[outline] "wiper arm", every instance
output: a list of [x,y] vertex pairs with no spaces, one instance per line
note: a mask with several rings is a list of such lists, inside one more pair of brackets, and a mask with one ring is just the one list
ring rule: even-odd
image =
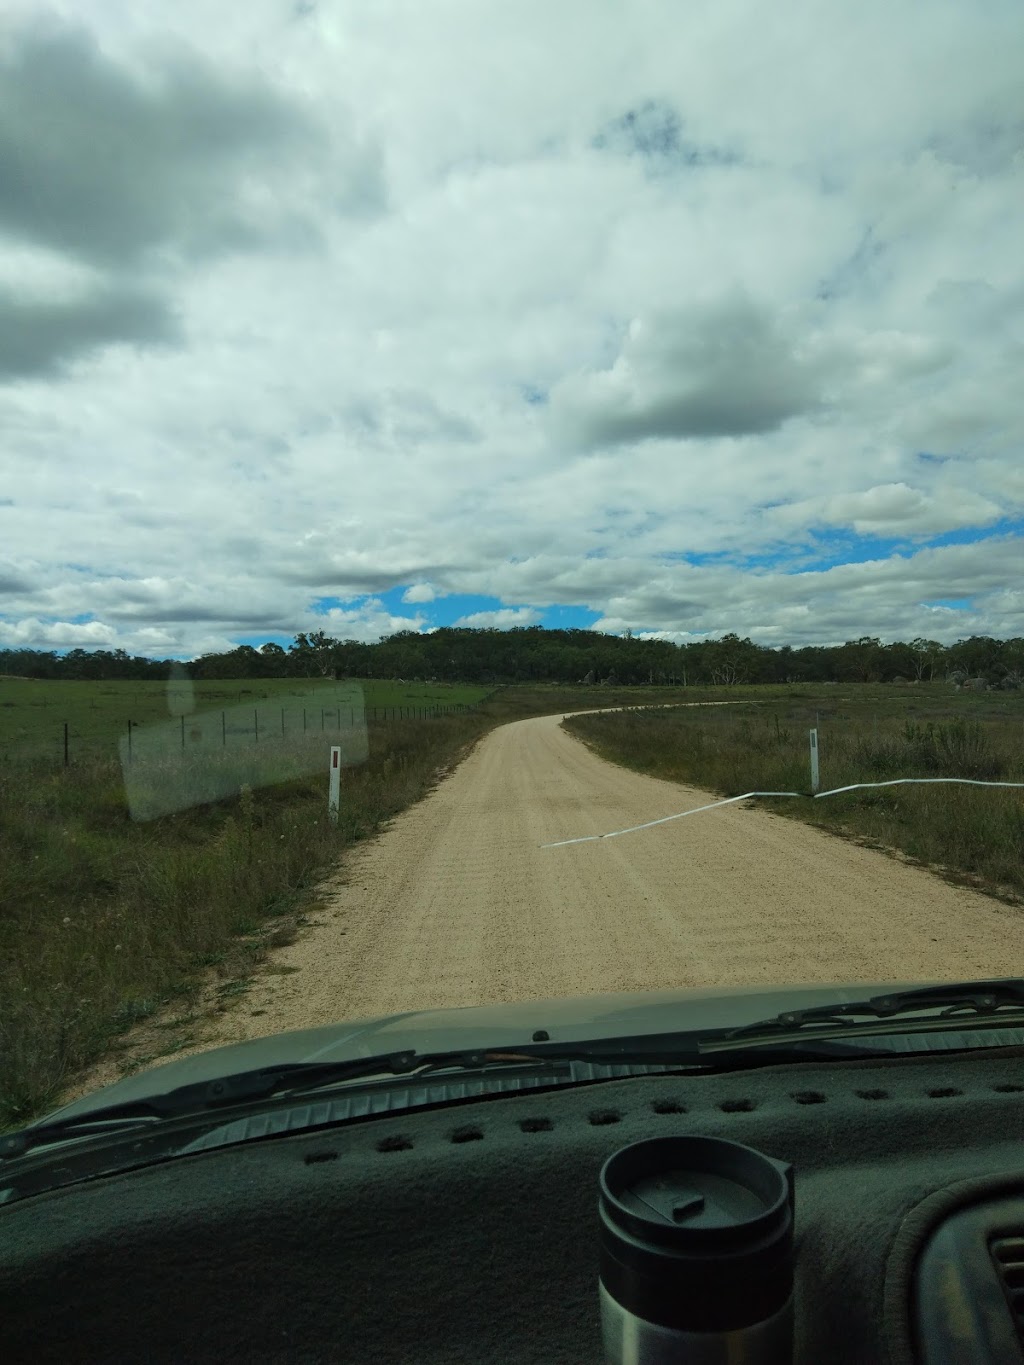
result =
[[938,1010],[937,1019],[950,1018],[968,1013],[989,1022],[1002,1009],[1024,1010],[1024,979],[1012,978],[935,985],[880,995],[857,1001],[823,1005],[783,1012],[771,1018],[727,1031],[721,1035],[722,1041],[738,1040],[753,1036],[790,1034],[806,1027],[836,1025],[843,1027],[872,1019],[887,1020],[931,1010]]
[[[282,1064],[181,1087],[144,1100],[105,1106],[90,1112],[0,1135],[0,1161],[16,1159],[35,1148],[74,1139],[128,1132],[167,1120],[194,1117],[280,1095],[296,1095],[363,1078],[395,1076],[421,1077],[451,1070],[478,1070],[514,1064],[563,1069],[571,1061],[612,1066],[657,1066],[706,1070],[722,1063],[708,1059],[702,1047],[709,1037],[722,1037],[722,1030],[710,1035],[704,1030],[602,1039],[571,1045],[550,1042],[498,1048],[425,1054],[413,1050],[334,1062]],[[822,1040],[797,1040],[785,1049],[786,1059],[814,1060],[849,1055],[850,1045]],[[755,1058],[759,1064],[779,1059],[779,1049],[739,1047],[728,1048],[738,1062]]]
[[[195,1115],[268,1097],[300,1084],[311,1086],[374,1075],[399,1075],[426,1067],[438,1059],[408,1051],[329,1063],[292,1063],[254,1070],[183,1086],[143,1100],[105,1106],[88,1113],[27,1128],[0,1136],[0,1160],[16,1158],[35,1147],[95,1133],[124,1130],[162,1120]],[[480,1064],[485,1053],[445,1054],[452,1066]]]
[[[851,1044],[844,1038],[798,1035],[805,1027],[854,1026],[868,1019],[887,1019],[939,1008],[942,1018],[967,1012],[988,1019],[1005,1007],[1024,1011],[1024,978],[923,987],[857,1001],[784,1012],[769,1019],[734,1029],[697,1030],[601,1039],[568,1046],[551,1042],[429,1054],[412,1050],[325,1063],[288,1063],[184,1086],[144,1100],[106,1106],[81,1115],[0,1135],[0,1161],[18,1158],[34,1148],[70,1139],[132,1130],[164,1120],[195,1116],[279,1095],[300,1093],[363,1078],[395,1076],[421,1076],[447,1070],[474,1070],[513,1063],[542,1066],[581,1062],[609,1065],[645,1065],[705,1069],[719,1065],[727,1053],[732,1065],[788,1060],[819,1060],[849,1055]],[[775,1039],[777,1046],[744,1046],[747,1040]]]
[[363,1078],[424,1075],[451,1070],[474,1070],[517,1063],[541,1067],[577,1062],[611,1065],[706,1069],[718,1066],[727,1054],[731,1065],[762,1064],[780,1060],[819,1060],[849,1055],[852,1044],[840,1036],[798,1036],[804,1028],[853,1027],[872,1019],[886,1020],[936,1009],[941,1019],[969,1012],[988,1021],[1001,1009],[1024,1010],[1024,979],[1016,978],[924,987],[851,1002],[786,1011],[769,1019],[734,1029],[703,1030],[601,1039],[569,1046],[551,1042],[429,1054],[412,1050],[333,1062],[283,1064],[183,1086],[152,1098],[105,1106],[83,1114],[0,1135],[0,1161],[17,1159],[35,1148],[74,1139],[128,1132],[168,1120],[193,1117],[279,1095],[302,1093]]

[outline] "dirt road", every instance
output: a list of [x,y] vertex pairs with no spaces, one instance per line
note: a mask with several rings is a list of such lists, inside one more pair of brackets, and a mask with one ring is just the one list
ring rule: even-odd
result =
[[178,1021],[160,1018],[140,1028],[122,1055],[109,1057],[75,1082],[65,1101],[115,1081],[131,1063],[142,1065],[280,1031],[418,1009],[686,986],[1006,976],[1024,972],[1022,914],[976,892],[951,886],[933,874],[758,808],[730,806],[610,840],[543,849],[545,843],[625,828],[715,799],[705,792],[638,775],[602,761],[560,727],[560,716],[511,723],[490,733],[456,771],[377,839],[352,853],[297,942],[273,951],[248,990],[227,1007],[214,982],[199,1009]]
[[490,733],[461,767],[375,841],[356,852],[301,940],[276,952],[247,995],[203,1035],[202,1047],[294,1028],[406,1010],[675,986],[1008,975],[1024,969],[1020,914],[989,898],[945,883],[937,876],[763,810],[728,807],[611,840],[543,850],[542,843],[623,828],[714,799],[702,792],[635,774],[604,762],[560,728],[558,716],[516,722]]

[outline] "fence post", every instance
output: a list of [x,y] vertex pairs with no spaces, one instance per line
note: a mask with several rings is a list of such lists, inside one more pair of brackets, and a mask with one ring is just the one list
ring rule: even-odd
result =
[[329,793],[329,818],[332,825],[337,825],[340,800],[340,746],[332,746],[330,750]]
[[810,746],[810,780],[812,793],[817,793],[820,785],[819,778],[819,757],[817,739],[817,728],[809,730]]
[[303,733],[306,733],[307,725],[307,718],[306,709],[304,706],[303,711]]
[[65,767],[69,767],[69,729],[68,722],[65,720],[63,728],[63,740],[64,762]]
[[254,708],[254,725],[255,741],[258,745],[258,708]]
[[285,710],[282,706],[281,713],[281,728],[282,738],[285,734]]
[[183,751],[185,747],[185,717],[183,713],[180,719],[181,739],[181,747]]
[[321,726],[322,732],[325,728],[324,717],[324,708],[321,708]]
[[132,755],[132,731],[133,723],[130,718],[128,721],[128,755],[129,761],[131,761]]
[[226,747],[226,714],[224,710],[222,710],[222,747]]

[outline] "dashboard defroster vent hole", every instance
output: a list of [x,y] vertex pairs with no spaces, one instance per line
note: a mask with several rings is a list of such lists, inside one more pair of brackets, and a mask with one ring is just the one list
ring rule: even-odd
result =
[[454,1143],[464,1143],[472,1141],[482,1140],[484,1136],[482,1129],[474,1125],[465,1125],[454,1130],[451,1135],[451,1141]]
[[825,1094],[817,1091],[803,1091],[794,1093],[790,1096],[797,1104],[806,1105],[825,1103],[827,1098]]
[[603,1126],[617,1123],[621,1121],[622,1116],[619,1111],[610,1109],[592,1111],[589,1116],[589,1121],[592,1126]]
[[550,1119],[543,1117],[535,1117],[521,1120],[519,1126],[524,1133],[547,1132],[552,1131],[553,1127],[553,1123]]
[[673,1099],[660,1099],[652,1102],[651,1107],[652,1111],[657,1114],[664,1115],[683,1114],[687,1112],[685,1105],[678,1101]]
[[721,1111],[727,1113],[741,1113],[752,1112],[756,1107],[756,1103],[748,1098],[722,1101],[718,1106]]
[[948,1098],[961,1096],[963,1091],[954,1087],[936,1087],[927,1091],[928,1098]]
[[338,1159],[338,1152],[331,1150],[322,1150],[307,1153],[304,1157],[304,1162],[308,1165],[332,1161]]
[[377,1151],[382,1153],[389,1152],[394,1152],[412,1149],[413,1145],[411,1138],[401,1135],[393,1135],[381,1139],[377,1144]]

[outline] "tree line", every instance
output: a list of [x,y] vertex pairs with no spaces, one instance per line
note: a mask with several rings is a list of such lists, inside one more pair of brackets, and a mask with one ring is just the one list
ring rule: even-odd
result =
[[[888,644],[868,635],[834,646],[767,647],[730,633],[718,638],[677,644],[666,640],[610,635],[584,629],[552,630],[540,627],[518,627],[510,630],[442,628],[425,635],[405,630],[372,643],[334,639],[323,632],[299,633],[287,648],[274,642],[201,655],[186,666],[194,679],[277,678],[386,678],[413,681],[457,681],[489,684],[550,682],[637,685],[727,685],[756,683],[972,681],[994,687],[1024,687],[1024,639],[972,636],[948,645],[922,638]],[[125,650],[77,650],[65,652],[0,648],[0,674],[46,679],[166,679],[172,662],[130,655]]]

